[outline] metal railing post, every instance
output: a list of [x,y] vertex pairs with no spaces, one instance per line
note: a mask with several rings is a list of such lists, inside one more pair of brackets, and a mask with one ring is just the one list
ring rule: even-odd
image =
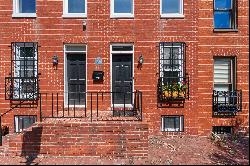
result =
[[42,122],[42,94],[38,94],[40,95],[39,99],[40,97],[40,122]]
[[0,146],[2,146],[2,129],[1,118],[2,118],[0,114]]

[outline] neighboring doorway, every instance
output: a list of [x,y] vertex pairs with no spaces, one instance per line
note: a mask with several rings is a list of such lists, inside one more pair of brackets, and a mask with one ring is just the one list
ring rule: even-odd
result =
[[66,69],[65,74],[66,74],[65,81],[65,101],[66,105],[79,106],[83,106],[85,105],[86,91],[86,47],[84,46],[74,46],[70,45],[72,46],[66,46],[66,52],[65,50],[66,55],[66,59],[65,68]]

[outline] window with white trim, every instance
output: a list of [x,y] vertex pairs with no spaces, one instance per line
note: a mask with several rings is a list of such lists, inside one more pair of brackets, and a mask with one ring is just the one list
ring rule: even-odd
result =
[[12,17],[36,17],[36,0],[13,0],[13,13]]
[[161,131],[174,132],[180,132],[184,131],[184,116],[162,116],[161,119]]
[[63,17],[73,17],[82,18],[87,17],[87,0],[63,0]]
[[111,10],[110,8],[111,13],[111,17],[125,18],[128,17],[128,18],[130,17],[134,17],[134,0],[111,0],[111,6],[110,4]]
[[183,0],[160,0],[160,11],[161,17],[168,17],[179,18],[177,17],[181,18],[184,17],[183,6]]
[[33,116],[15,116],[15,132],[22,132],[24,129],[28,128],[37,121],[37,117],[32,115]]

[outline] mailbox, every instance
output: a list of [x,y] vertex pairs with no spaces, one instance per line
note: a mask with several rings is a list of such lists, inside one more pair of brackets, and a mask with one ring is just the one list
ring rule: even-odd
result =
[[104,72],[102,71],[94,71],[92,77],[94,81],[102,81],[103,80]]

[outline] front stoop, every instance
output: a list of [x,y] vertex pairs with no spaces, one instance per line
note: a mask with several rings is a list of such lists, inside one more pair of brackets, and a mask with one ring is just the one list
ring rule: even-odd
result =
[[11,134],[7,143],[9,145],[6,155],[15,156],[65,156],[69,157],[77,156],[92,157],[115,158],[148,158],[148,125],[142,122],[136,121],[127,122],[113,121],[104,122],[100,121],[92,122],[78,121],[74,119],[64,121],[64,120],[53,119],[53,121],[49,120],[45,120],[44,122],[36,124],[27,130],[19,134]]

